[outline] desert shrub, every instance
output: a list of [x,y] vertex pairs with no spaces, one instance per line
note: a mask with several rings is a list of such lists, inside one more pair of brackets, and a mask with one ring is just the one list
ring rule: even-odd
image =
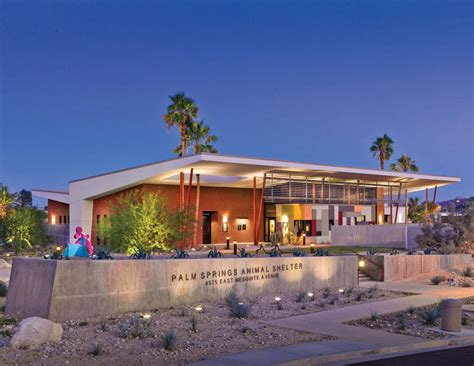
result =
[[428,325],[434,325],[436,321],[440,318],[441,314],[438,306],[434,306],[420,311],[419,316],[423,319],[425,324]]
[[277,304],[277,310],[284,310],[282,309],[284,308],[282,303],[280,300]]
[[373,284],[373,286],[369,288],[368,292],[371,293],[376,293],[378,289],[378,287],[376,283],[374,286]]
[[119,336],[122,338],[142,338],[153,337],[154,333],[151,325],[153,325],[149,319],[144,319],[137,315],[133,315],[124,323],[120,325],[119,330]]
[[302,292],[300,292],[296,297],[295,301],[296,303],[300,303],[303,302],[304,298],[305,298],[306,294]]
[[367,255],[371,256],[372,255],[376,255],[378,254],[378,250],[374,248],[369,248],[367,251]]
[[181,317],[186,317],[188,314],[188,312],[186,308],[183,308],[179,310],[178,315]]
[[331,293],[331,290],[327,287],[326,287],[323,292],[322,296],[324,297],[322,298],[328,298]]
[[269,256],[272,257],[280,257],[281,255],[280,251],[275,247],[274,249],[273,247],[269,253]]
[[237,256],[241,258],[249,258],[253,256],[248,252],[247,252],[246,248],[239,248],[239,254]]
[[185,259],[189,257],[189,255],[187,251],[179,248],[174,248],[175,254],[170,258],[173,259]]
[[230,307],[237,303],[241,302],[241,300],[240,298],[235,291],[236,290],[230,290],[227,294],[225,298],[225,302],[228,307]]
[[471,287],[471,283],[468,281],[464,281],[461,283],[461,287],[467,288]]
[[104,351],[101,345],[97,343],[95,343],[92,347],[92,348],[89,352],[89,354],[95,357],[99,357],[99,356],[103,355]]
[[170,331],[165,332],[162,336],[163,345],[164,349],[169,350],[171,351],[175,349],[177,341],[177,338],[173,330],[168,330]]
[[332,296],[329,301],[329,304],[334,305],[338,300],[339,302],[339,297],[336,293],[336,295]]
[[432,224],[426,223],[421,226],[421,233],[414,238],[421,248],[428,248],[434,250],[440,254],[449,254],[466,250],[465,237],[465,227],[457,220],[450,220],[450,224],[443,224],[436,221]]
[[0,297],[5,297],[7,294],[7,284],[5,282],[1,281],[0,282]]
[[349,287],[345,292],[345,295],[349,296],[353,293],[354,287],[353,286]]
[[303,250],[299,248],[295,248],[293,251],[293,256],[298,257],[304,257],[306,254]]
[[102,240],[110,245],[113,250],[131,254],[139,252],[144,253],[146,258],[152,251],[169,251],[174,244],[187,238],[189,230],[182,230],[189,227],[186,225],[192,222],[191,216],[183,210],[173,210],[169,208],[165,199],[157,193],[147,193],[136,189],[128,193],[121,194],[118,199],[110,205],[111,215],[105,226],[100,228]]
[[366,296],[364,292],[357,292],[355,295],[355,300],[359,302],[360,301],[362,301],[365,297]]
[[461,324],[464,326],[466,326],[470,324],[470,318],[465,314],[462,315]]
[[222,257],[222,253],[215,247],[209,251],[207,258],[220,258]]
[[474,276],[473,271],[471,266],[467,266],[463,271],[463,276],[468,277],[472,277]]
[[250,314],[251,310],[251,306],[249,304],[245,304],[241,302],[234,304],[229,308],[231,317],[236,318],[247,318]]
[[80,321],[78,324],[78,326],[83,327],[88,325],[88,322],[86,321]]
[[100,329],[102,332],[106,332],[108,329],[108,327],[106,323],[104,322],[103,321],[100,325]]
[[397,318],[397,329],[400,330],[405,330],[407,325],[407,320],[405,314],[401,313]]
[[431,283],[435,285],[438,285],[446,280],[447,279],[443,276],[435,276],[431,278]]
[[245,334],[249,333],[251,330],[251,328],[249,327],[245,326],[241,328],[241,332]]
[[197,327],[198,323],[197,319],[194,315],[191,319],[191,329],[193,332],[197,332],[198,331]]
[[407,312],[410,314],[415,314],[416,310],[416,307],[413,305],[409,305],[408,309],[407,307]]
[[376,311],[372,309],[370,311],[370,320],[374,321],[378,320],[379,316],[379,313]]

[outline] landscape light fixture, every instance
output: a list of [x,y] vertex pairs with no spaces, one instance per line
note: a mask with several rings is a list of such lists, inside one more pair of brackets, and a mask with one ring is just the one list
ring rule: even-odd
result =
[[308,292],[307,295],[307,296],[311,298],[315,295],[311,292]]
[[315,253],[314,246],[316,246],[312,243],[311,245],[310,243],[310,253],[313,254]]
[[194,308],[197,312],[202,312],[203,308],[201,305],[199,305]]
[[142,314],[142,318],[144,319],[148,319],[151,318],[151,314],[147,313],[146,314]]
[[61,247],[59,246],[57,246],[56,249],[57,252],[60,252],[61,251]]
[[302,234],[303,238],[303,245],[306,245],[306,233],[304,233]]
[[230,238],[228,235],[226,238],[226,249],[229,250],[230,248]]
[[342,293],[340,294],[344,293],[344,289],[339,289],[339,291],[338,289],[339,293]]
[[238,241],[234,240],[233,245],[233,254],[236,255],[237,255],[237,242]]
[[243,306],[244,305],[243,302],[239,302],[238,304],[239,306]]
[[281,301],[281,298],[279,297],[275,297],[275,300],[277,303]]

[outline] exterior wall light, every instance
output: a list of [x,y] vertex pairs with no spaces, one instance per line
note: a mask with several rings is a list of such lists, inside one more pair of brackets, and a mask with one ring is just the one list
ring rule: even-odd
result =
[[61,251],[61,247],[59,246],[57,246],[56,249],[57,252],[60,252]]
[[358,266],[361,268],[365,267],[365,261],[364,260],[360,260],[358,263]]
[[56,223],[56,215],[51,215],[51,224],[55,225]]
[[313,244],[314,243],[310,244],[310,253],[313,254],[315,253],[315,247],[314,249],[315,245]]
[[223,224],[222,228],[223,232],[228,232],[228,216],[223,216]]
[[288,222],[289,220],[287,215],[283,215],[282,218],[282,220],[283,228],[287,229],[288,227]]

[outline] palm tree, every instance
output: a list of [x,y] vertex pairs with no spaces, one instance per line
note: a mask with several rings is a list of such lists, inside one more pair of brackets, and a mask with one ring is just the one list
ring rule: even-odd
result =
[[187,126],[191,124],[197,116],[199,110],[192,98],[186,97],[184,92],[179,92],[174,95],[169,97],[172,102],[167,108],[167,114],[164,115],[163,118],[168,128],[175,126],[179,127],[181,139],[181,156],[185,155],[187,140],[186,132]]
[[396,163],[391,163],[390,167],[392,171],[403,172],[417,172],[420,170],[419,169],[416,165],[416,161],[410,158],[407,154],[403,154],[397,161]]
[[[210,127],[203,122],[205,121],[195,121],[188,126],[187,133],[187,144],[193,147],[195,154],[203,152],[217,153],[217,149],[213,145],[218,139],[216,135],[210,135]],[[180,156],[182,148],[181,145],[175,148],[174,152]]]
[[380,169],[384,171],[384,162],[390,158],[393,153],[393,140],[386,134],[384,134],[383,137],[377,137],[370,148],[370,150],[373,154],[373,156],[378,158],[380,162]]

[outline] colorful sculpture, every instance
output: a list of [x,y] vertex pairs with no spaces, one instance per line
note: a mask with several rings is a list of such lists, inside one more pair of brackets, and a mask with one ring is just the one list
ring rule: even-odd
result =
[[94,252],[94,248],[89,240],[89,235],[83,233],[82,227],[76,227],[76,233],[74,237],[77,241],[73,244],[69,244],[65,250],[64,255],[66,257],[75,257],[73,256],[82,257],[87,257],[92,256]]

